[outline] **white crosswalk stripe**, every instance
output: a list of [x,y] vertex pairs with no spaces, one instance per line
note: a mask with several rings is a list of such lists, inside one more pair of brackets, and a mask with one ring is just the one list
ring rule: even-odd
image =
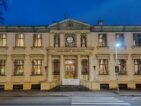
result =
[[119,106],[117,105],[122,106],[120,105],[125,106],[130,106],[130,103],[128,103],[115,97],[72,97],[72,106],[85,105],[114,105]]

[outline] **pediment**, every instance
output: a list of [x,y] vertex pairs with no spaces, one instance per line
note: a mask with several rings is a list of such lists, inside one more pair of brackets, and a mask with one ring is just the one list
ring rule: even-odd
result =
[[56,22],[48,26],[51,28],[86,28],[90,27],[90,25],[86,23],[82,22],[72,19],[66,19],[59,22]]

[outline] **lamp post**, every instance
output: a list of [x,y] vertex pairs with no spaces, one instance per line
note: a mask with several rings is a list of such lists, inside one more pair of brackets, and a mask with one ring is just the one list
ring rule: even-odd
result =
[[119,94],[119,92],[118,79],[119,70],[118,61],[118,56],[117,58],[118,54],[118,47],[120,47],[120,43],[116,42],[115,49],[116,47],[116,51],[115,64],[115,72],[117,84],[117,94]]

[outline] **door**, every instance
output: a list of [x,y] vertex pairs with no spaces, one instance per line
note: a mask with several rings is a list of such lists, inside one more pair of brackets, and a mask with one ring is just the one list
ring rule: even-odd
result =
[[76,65],[76,61],[74,60],[65,60],[65,78],[70,79],[72,79],[77,78]]

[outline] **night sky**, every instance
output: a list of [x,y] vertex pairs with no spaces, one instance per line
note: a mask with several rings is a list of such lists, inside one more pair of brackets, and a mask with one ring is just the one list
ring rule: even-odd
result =
[[64,14],[66,14],[67,18],[71,18],[85,22],[92,25],[97,25],[97,20],[101,19],[104,21],[104,25],[141,25],[141,0],[8,0],[8,10],[4,12],[4,16],[5,20],[4,24],[7,25],[47,25],[54,21],[59,21],[64,19]]

